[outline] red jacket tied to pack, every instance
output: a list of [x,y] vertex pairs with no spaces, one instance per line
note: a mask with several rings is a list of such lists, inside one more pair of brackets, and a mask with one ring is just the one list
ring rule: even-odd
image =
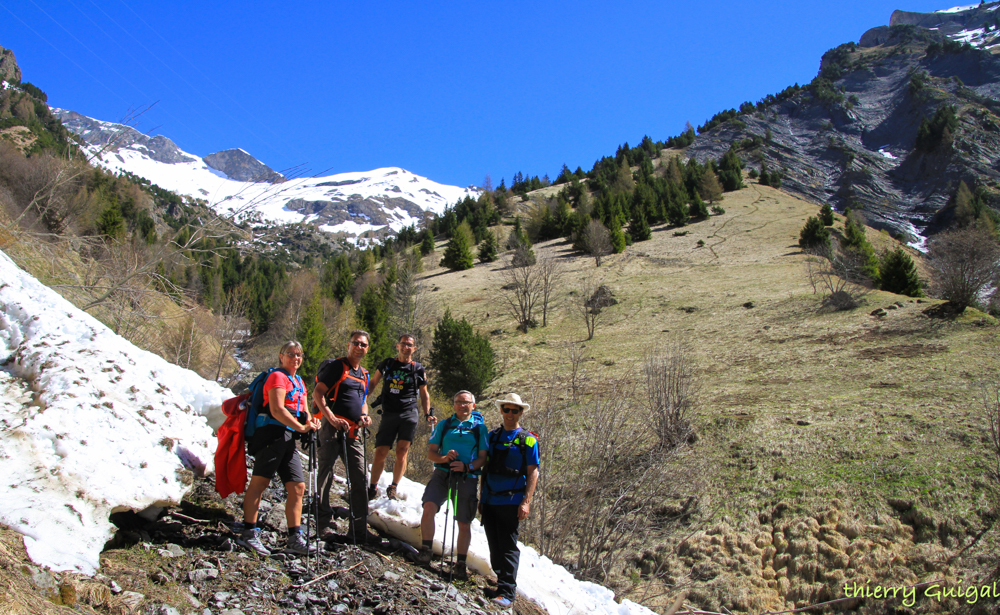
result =
[[246,420],[246,409],[243,402],[249,403],[250,394],[245,394],[225,400],[221,406],[226,418],[218,432],[218,445],[215,457],[216,479],[216,490],[223,499],[232,493],[241,494],[245,491],[247,480],[244,431]]

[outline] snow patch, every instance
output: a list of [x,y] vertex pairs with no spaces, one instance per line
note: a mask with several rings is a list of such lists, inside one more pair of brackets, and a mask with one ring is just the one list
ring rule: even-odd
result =
[[977,8],[980,4],[974,4],[972,5],[959,6],[934,12],[938,13],[954,13],[961,12]]
[[[567,570],[541,555],[533,548],[519,543],[521,553],[517,580],[518,592],[536,601],[552,615],[655,615],[648,608],[628,600],[616,604],[613,592],[606,587],[574,578]],[[397,488],[398,500],[389,500],[383,495],[370,503],[369,524],[415,546],[421,545],[420,526],[424,485],[403,478]],[[468,556],[468,566],[483,575],[493,575],[489,560],[489,549],[481,523],[477,519],[472,522],[472,539]],[[448,528],[448,545],[442,545],[446,521],[447,504],[435,517],[434,552],[450,554],[452,528]],[[383,473],[379,483],[382,494],[391,481],[391,473]]]
[[59,570],[77,570],[91,575],[98,567],[100,550],[115,532],[108,515],[117,510],[141,510],[153,504],[178,503],[190,484],[186,471],[201,475],[212,472],[215,443],[211,428],[222,423],[221,403],[231,392],[128,342],[17,267],[0,250],[0,364],[0,390],[5,391],[0,408],[0,466],[6,479],[0,485],[0,520],[22,534],[29,556],[37,563]]

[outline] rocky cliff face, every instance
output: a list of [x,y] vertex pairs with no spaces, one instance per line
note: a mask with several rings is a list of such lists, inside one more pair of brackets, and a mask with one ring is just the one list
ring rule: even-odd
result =
[[112,149],[127,147],[142,152],[148,157],[159,162],[170,164],[195,161],[195,159],[184,154],[173,141],[161,135],[150,137],[128,126],[95,120],[71,111],[53,108],[52,112],[70,130],[80,136],[90,145],[108,146]]
[[[700,160],[719,157],[734,143],[748,166],[784,172],[783,188],[820,203],[829,202],[839,209],[863,209],[871,225],[913,235],[934,233],[950,224],[951,216],[946,206],[961,180],[971,187],[986,186],[995,192],[1000,186],[1000,58],[985,50],[961,45],[955,41],[976,40],[987,47],[996,35],[996,13],[977,9],[953,14],[893,13],[894,25],[871,30],[862,37],[862,45],[847,44],[825,54],[817,80],[794,95],[741,115],[698,136],[687,152]],[[959,127],[934,148],[916,148],[917,134],[922,122],[947,105],[955,107]],[[954,32],[950,38],[922,24],[928,24]],[[978,31],[989,20],[991,26]]]
[[0,79],[11,82],[20,82],[22,78],[22,74],[12,50],[0,47]]
[[283,176],[241,149],[229,149],[204,156],[203,160],[208,166],[222,172],[230,178],[239,181],[279,183],[285,180]]

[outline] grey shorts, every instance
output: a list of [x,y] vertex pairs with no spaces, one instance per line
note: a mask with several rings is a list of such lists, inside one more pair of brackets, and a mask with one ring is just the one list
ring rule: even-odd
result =
[[[478,491],[479,477],[469,475],[464,478],[459,474],[453,474],[453,486],[457,486],[457,496],[456,517],[458,522],[469,523],[475,518],[478,504]],[[431,502],[435,504],[439,511],[448,497],[448,489],[449,473],[439,469],[435,469],[425,489],[422,499],[423,503]]]

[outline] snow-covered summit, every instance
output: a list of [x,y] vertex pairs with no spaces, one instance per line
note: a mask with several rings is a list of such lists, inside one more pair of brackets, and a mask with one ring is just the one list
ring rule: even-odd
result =
[[[183,151],[163,136],[147,137],[129,127],[84,117],[74,112],[52,109],[67,127],[84,139],[92,153],[97,154],[112,141],[119,146],[100,153],[94,162],[114,172],[128,171],[176,193],[202,199],[219,212],[248,216],[258,215],[265,220],[280,223],[306,222],[317,226],[322,230],[356,238],[369,231],[394,231],[417,224],[429,214],[440,213],[466,196],[478,197],[479,189],[443,185],[400,168],[393,167],[323,176],[273,181],[266,171],[274,172],[242,150],[231,149],[201,158]],[[238,173],[234,169],[249,169],[250,176]],[[267,181],[246,181],[250,177],[263,178]],[[125,138],[115,137],[116,132],[125,134]]]
[[108,515],[119,510],[142,510],[151,505],[179,502],[191,483],[191,475],[212,472],[215,444],[210,424],[221,425],[221,403],[231,392],[126,341],[20,269],[0,251],[0,468],[5,479],[0,486],[0,521],[22,534],[31,559],[56,570],[77,570],[90,574],[98,567],[100,551],[115,532]]

